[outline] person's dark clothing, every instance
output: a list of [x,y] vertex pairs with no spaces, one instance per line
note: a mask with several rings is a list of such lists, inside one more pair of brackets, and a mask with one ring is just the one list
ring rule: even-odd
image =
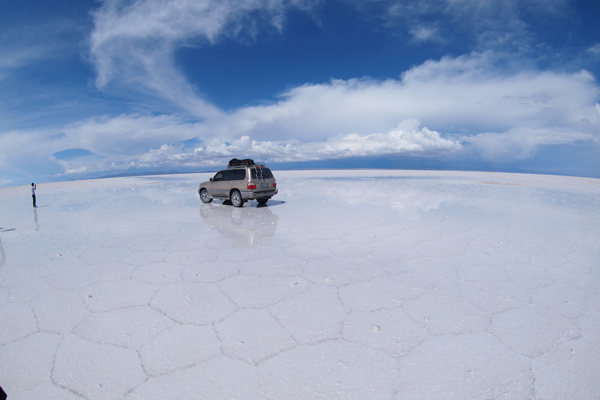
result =
[[37,187],[38,186],[33,183],[32,182],[31,188],[33,203],[33,207],[36,208],[37,208],[36,202],[36,198],[35,191]]

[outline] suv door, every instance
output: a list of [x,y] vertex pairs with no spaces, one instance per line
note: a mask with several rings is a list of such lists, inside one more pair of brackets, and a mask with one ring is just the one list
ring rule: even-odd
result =
[[216,173],[212,179],[211,183],[207,189],[210,195],[214,197],[224,197],[228,196],[228,187],[231,183],[226,181],[227,173],[231,171],[224,170]]

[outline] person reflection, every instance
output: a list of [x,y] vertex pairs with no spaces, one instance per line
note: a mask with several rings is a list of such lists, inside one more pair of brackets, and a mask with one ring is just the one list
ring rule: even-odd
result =
[[0,239],[0,268],[4,266],[6,261],[6,257],[1,238]]
[[37,207],[33,209],[34,215],[34,222],[36,227],[36,231],[39,231],[40,229],[40,225],[38,221],[37,208]]

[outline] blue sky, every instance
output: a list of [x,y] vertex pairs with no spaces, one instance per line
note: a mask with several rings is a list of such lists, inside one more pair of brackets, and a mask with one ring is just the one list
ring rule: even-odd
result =
[[600,23],[600,6],[596,2],[559,0],[426,0],[418,1],[386,0],[237,0],[54,1],[28,0],[2,3],[0,17],[0,186],[95,177],[125,173],[216,170],[233,157],[251,157],[281,168],[419,168],[548,173],[600,177]]

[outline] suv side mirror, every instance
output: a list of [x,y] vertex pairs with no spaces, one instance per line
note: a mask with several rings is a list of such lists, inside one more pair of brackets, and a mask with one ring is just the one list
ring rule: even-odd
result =
[[209,180],[212,182],[213,180],[212,176]]

